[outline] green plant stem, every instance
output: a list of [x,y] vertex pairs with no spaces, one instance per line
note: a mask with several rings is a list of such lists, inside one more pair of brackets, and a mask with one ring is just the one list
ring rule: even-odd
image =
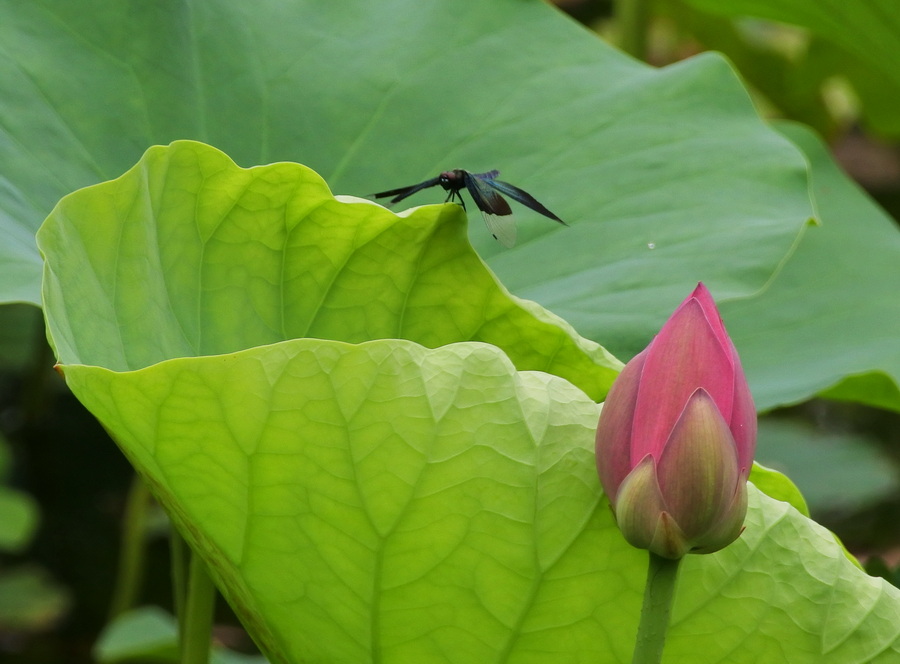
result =
[[651,0],[615,0],[615,15],[619,46],[623,51],[645,62],[647,53],[647,38],[650,15],[650,6]]
[[170,560],[174,612],[178,622],[179,651],[181,650],[184,631],[185,607],[187,591],[187,572],[188,548],[180,534],[170,522]]
[[680,560],[674,560],[661,557],[651,552],[649,556],[649,565],[640,622],[633,656],[632,664],[660,664],[667,634]]
[[215,601],[215,589],[204,562],[196,553],[191,553],[187,593],[185,598],[183,616],[179,616],[181,655],[181,664],[208,664],[210,656],[211,631]]
[[110,619],[114,618],[135,605],[144,577],[146,553],[146,538],[147,516],[151,501],[151,496],[145,484],[139,476],[135,475],[132,480],[127,499],[122,521],[122,528],[117,576],[110,607]]

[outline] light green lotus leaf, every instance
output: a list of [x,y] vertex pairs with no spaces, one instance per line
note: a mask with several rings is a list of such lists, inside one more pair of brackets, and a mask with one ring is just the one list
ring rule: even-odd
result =
[[805,499],[795,484],[785,475],[775,470],[754,462],[749,479],[759,489],[768,496],[788,503],[804,516],[809,516],[809,509]]
[[[620,661],[630,652],[643,581],[644,556],[623,542],[599,488],[592,450],[599,407],[576,384],[599,390],[617,367],[602,364],[608,356],[551,315],[507,295],[465,240],[465,219],[456,206],[429,206],[398,216],[373,203],[337,201],[314,172],[290,162],[243,170],[209,145],[181,142],[151,150],[135,168],[116,180],[79,191],[61,201],[38,235],[45,258],[45,315],[69,387],[112,434],[194,548],[205,558],[221,589],[272,661]],[[738,543],[715,556],[691,558],[685,568],[667,656],[676,662],[720,661],[723,651],[739,663],[786,652],[791,662],[847,661],[873,651],[896,654],[900,595],[853,567],[829,534],[786,505],[754,493],[746,531]],[[410,329],[416,342],[388,337]],[[467,338],[497,343],[452,343]]]
[[40,230],[38,240],[45,257],[45,307],[50,337],[62,364],[92,364],[117,370],[138,369],[166,359],[218,354],[303,336],[357,342],[379,338],[407,338],[429,347],[474,339],[501,346],[520,369],[542,370],[565,377],[600,401],[622,365],[595,343],[578,336],[568,324],[538,306],[509,295],[475,253],[466,238],[466,219],[458,205],[430,206],[400,215],[367,201],[337,201],[317,173],[291,162],[242,170],[220,151],[199,143],[184,141],[149,150],[136,166],[116,180],[79,191],[63,199]]
[[[311,170],[289,163],[243,170],[208,145],[183,142],[153,150],[120,179],[80,191],[63,200],[38,234],[46,260],[44,311],[68,386],[110,432],[196,551],[203,555],[222,591],[273,662],[444,661],[622,661],[632,649],[646,558],[622,540],[599,488],[592,446],[599,406],[573,383],[547,372],[517,370],[529,361],[549,370],[568,352],[574,382],[615,370],[595,362],[565,324],[506,294],[466,243],[463,216],[455,206],[431,206],[398,216],[372,203],[337,201]],[[738,662],[781,651],[797,662],[844,661],[878,649],[896,655],[900,595],[854,568],[828,533],[785,504],[754,492],[746,531],[735,545],[713,556],[691,558],[685,565],[667,658],[694,663],[727,651]],[[487,340],[494,309],[522,324],[499,324],[498,343],[455,343],[466,320]],[[418,328],[437,348],[392,337],[368,342],[365,336]]]
[[[303,338],[226,355],[169,360],[131,373],[78,365],[62,367],[69,386],[111,432],[156,493],[193,547],[205,557],[220,587],[272,662],[532,662],[620,662],[629,660],[640,607],[647,554],[626,544],[615,526],[595,473],[592,445],[599,407],[568,382],[541,372],[518,372],[497,347],[470,342],[430,350],[404,340],[382,340],[357,345]],[[712,556],[689,556],[683,565],[666,652],[668,664],[788,662],[795,663],[893,662],[900,654],[900,591],[852,566],[830,534],[785,503],[765,497],[752,487],[746,530],[737,542]]]

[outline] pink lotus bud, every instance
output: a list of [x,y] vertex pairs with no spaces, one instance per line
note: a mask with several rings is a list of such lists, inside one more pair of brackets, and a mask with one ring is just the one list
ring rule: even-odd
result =
[[680,558],[687,552],[710,553],[727,546],[741,534],[747,506],[746,481],[750,471],[756,443],[756,411],[737,353],[727,334],[710,293],[702,282],[673,314],[647,348],[629,362],[613,384],[601,412],[596,439],[596,454],[600,481],[609,498],[621,531],[631,544],[668,558]]

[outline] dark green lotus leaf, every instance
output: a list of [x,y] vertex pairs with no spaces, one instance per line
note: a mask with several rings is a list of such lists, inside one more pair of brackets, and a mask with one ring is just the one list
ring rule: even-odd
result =
[[798,125],[782,124],[778,128],[801,148],[810,160],[813,186],[819,203],[822,225],[809,228],[797,250],[767,289],[750,298],[722,303],[720,308],[744,362],[760,409],[803,400],[813,393],[900,411],[900,347],[897,342],[900,317],[900,270],[900,233],[895,222],[839,169],[820,139]]

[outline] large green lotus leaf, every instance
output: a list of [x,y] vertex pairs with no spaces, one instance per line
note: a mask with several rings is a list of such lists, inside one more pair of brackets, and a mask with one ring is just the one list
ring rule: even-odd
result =
[[[519,222],[519,246],[507,252],[489,237],[480,221],[469,226],[474,245],[512,291],[564,315],[581,332],[619,354],[639,351],[674,307],[702,278],[719,298],[746,295],[761,289],[791,248],[811,212],[804,161],[795,148],[761,122],[733,70],[722,58],[709,54],[660,71],[629,59],[543,2],[511,0],[424,3],[417,0],[342,3],[218,0],[188,5],[172,0],[147,3],[112,0],[0,0],[0,171],[10,180],[0,199],[4,225],[28,238],[58,199],[76,188],[119,176],[148,146],[190,137],[218,146],[243,165],[297,160],[319,171],[336,193],[362,195],[420,181],[446,168],[501,169],[502,177],[530,191],[572,226],[566,229],[515,204]],[[15,268],[28,283],[27,298],[37,303],[39,256],[24,244],[16,254],[31,267]],[[441,201],[443,191],[428,190],[409,200],[411,204]]]
[[[615,527],[594,469],[593,440],[599,407],[568,382],[541,372],[517,372],[499,348],[467,342],[430,350],[404,340],[381,340],[358,345],[300,338],[222,356],[175,359],[129,373],[79,365],[62,367],[71,389],[106,426],[170,512],[191,545],[205,557],[218,584],[273,662],[548,662],[627,662],[636,630],[647,555],[627,545]],[[900,591],[855,569],[828,532],[783,503],[752,490],[746,531],[734,545],[712,556],[689,556],[683,567],[666,654],[668,664],[789,662],[797,663],[894,662],[900,654]]]
[[50,338],[61,364],[92,364],[118,370],[142,368],[166,359],[217,354],[304,336],[354,342],[383,338],[407,338],[430,347],[475,339],[501,346],[519,368],[542,370],[565,377],[600,401],[622,365],[594,342],[579,337],[568,324],[537,306],[509,295],[466,241],[466,218],[457,204],[426,206],[400,216],[369,201],[337,201],[319,175],[299,164],[282,163],[242,170],[220,151],[200,143],[185,141],[150,149],[138,164],[118,179],[77,191],[60,201],[38,234],[39,245],[46,258],[44,304]]
[[799,125],[781,124],[780,129],[804,151],[811,163],[813,185],[823,224],[808,230],[796,253],[765,291],[750,299],[722,303],[721,309],[749,375],[759,408],[801,401],[814,391],[830,397],[856,401],[900,411],[900,345],[897,340],[900,329],[900,234],[894,221],[839,169],[820,140]]

